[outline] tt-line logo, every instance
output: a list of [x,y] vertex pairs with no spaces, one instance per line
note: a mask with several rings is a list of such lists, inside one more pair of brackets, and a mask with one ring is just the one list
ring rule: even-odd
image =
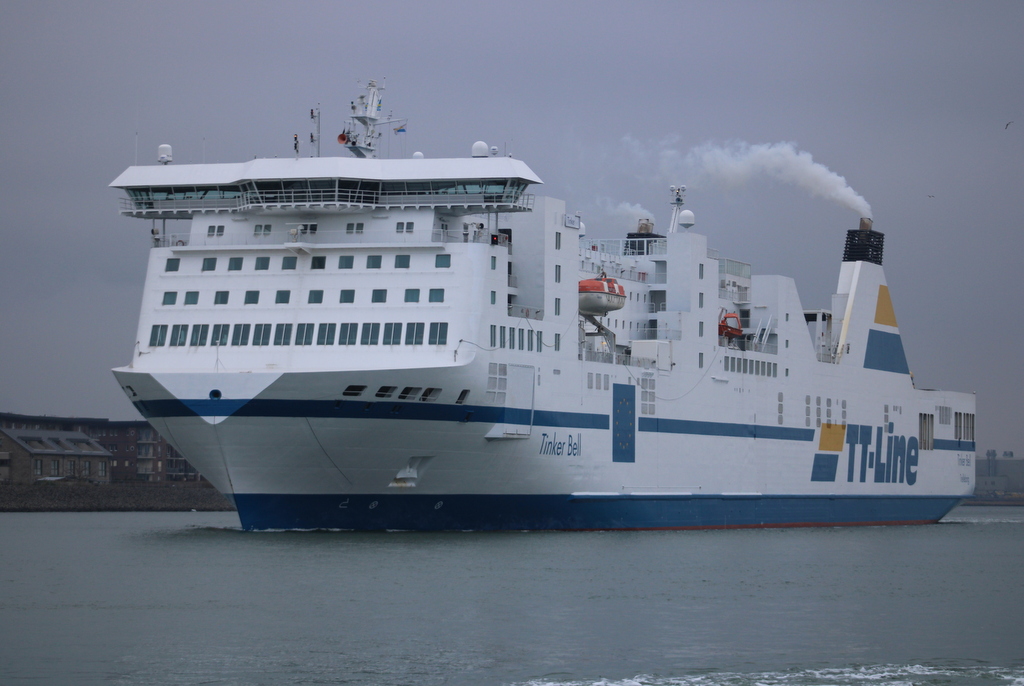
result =
[[812,481],[835,481],[839,454],[845,451],[847,455],[846,481],[867,482],[870,473],[871,481],[877,483],[905,483],[912,486],[916,483],[919,458],[919,442],[916,436],[892,435],[893,424],[889,423],[888,427],[864,425],[822,425],[818,450],[838,455],[827,455],[820,453],[815,456]]

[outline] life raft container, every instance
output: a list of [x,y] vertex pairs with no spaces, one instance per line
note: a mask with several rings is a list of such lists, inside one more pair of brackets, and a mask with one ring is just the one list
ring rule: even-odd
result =
[[584,315],[605,316],[608,312],[623,308],[626,301],[626,295],[624,287],[617,283],[615,279],[603,277],[581,280],[579,284],[579,312]]

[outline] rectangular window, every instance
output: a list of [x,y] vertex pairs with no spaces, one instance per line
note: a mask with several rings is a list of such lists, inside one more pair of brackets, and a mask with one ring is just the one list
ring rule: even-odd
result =
[[419,302],[419,296],[420,292],[419,289],[406,289],[405,292],[404,302],[410,302],[414,303]]
[[192,332],[191,339],[189,343],[190,346],[205,346],[206,344],[209,331],[209,324],[197,324],[192,326]]
[[339,325],[338,340],[338,345],[355,345],[357,339],[358,327],[358,323],[342,323]]
[[209,331],[209,324],[198,324],[192,326],[192,334],[190,342],[190,346],[205,346],[206,344]]
[[534,332],[531,328],[527,333],[527,351],[533,351],[534,347]]
[[929,414],[921,413],[919,416],[919,450],[934,450],[934,414]]
[[435,323],[430,324],[428,344],[433,345],[445,345],[447,341],[447,337],[448,323],[445,322]]
[[554,315],[559,317],[561,310],[561,302],[560,298],[555,298],[554,303]]
[[354,265],[354,256],[350,255],[344,255],[339,256],[339,260],[338,269],[352,269]]
[[259,291],[246,291],[244,298],[244,304],[258,304],[259,300]]
[[402,323],[385,323],[382,343],[385,345],[397,345],[401,343]]
[[360,341],[361,345],[377,345],[379,339],[380,327],[380,323],[364,323],[362,326],[362,332]]
[[252,345],[257,346],[268,346],[270,343],[270,338],[272,329],[272,325],[268,323],[264,324],[254,324]]
[[180,258],[167,258],[165,265],[165,272],[175,272],[179,271],[180,263]]
[[435,256],[435,268],[450,268],[451,264],[451,254],[439,254]]
[[703,337],[704,333],[704,323],[705,322],[702,321],[698,322],[698,335],[699,337]]
[[214,305],[224,305],[228,304],[229,295],[229,291],[215,291]]
[[502,349],[507,348],[506,327],[502,326],[499,329],[499,347]]
[[410,255],[395,255],[395,265],[394,265],[396,269],[403,268],[408,269],[410,266]]
[[182,347],[186,345],[187,337],[188,325],[173,325],[170,338],[169,345],[175,347]]
[[525,330],[520,328],[518,331],[518,344],[519,350],[524,350]]
[[490,269],[492,270],[496,270],[496,256],[491,256],[490,261]]
[[60,460],[51,460],[50,471],[51,476],[60,476]]
[[700,262],[699,267],[699,279],[703,279],[704,277],[704,264]]
[[296,327],[295,345],[300,346],[306,345],[304,346],[312,345],[313,341],[314,327],[314,323],[298,323]]
[[560,348],[561,334],[557,333],[555,334],[554,345],[554,350],[556,351],[560,351]]
[[561,232],[555,232],[555,249],[557,250],[561,249],[561,239],[562,235]]
[[254,230],[254,237],[260,237],[269,236],[271,232],[272,226],[271,224],[256,224]]
[[406,328],[405,345],[420,345],[423,343],[424,323],[409,323]]
[[336,333],[336,324],[332,323],[321,323],[318,328],[317,335],[317,345],[333,345]]
[[184,305],[195,305],[198,303],[199,291],[189,291],[185,293]]
[[509,349],[514,350],[516,347],[515,327],[509,327],[508,331],[509,345]]
[[410,221],[406,222],[405,223],[405,233],[412,233],[414,229],[414,222]]
[[704,354],[705,353],[702,352],[698,353],[698,368],[703,368],[704,364]]
[[347,223],[346,228],[346,233],[349,234],[363,234],[364,224],[361,222],[358,223]]
[[703,309],[704,305],[704,293],[702,292],[697,295],[699,295],[698,300],[698,307]]
[[235,324],[232,333],[231,346],[244,346],[248,345],[250,333],[250,324]]
[[230,325],[226,324],[214,324],[212,334],[210,341],[211,346],[225,346],[228,344],[228,340]]
[[323,290],[310,290],[308,298],[308,304],[321,304],[323,301]]
[[404,231],[404,222],[397,222],[396,225],[396,232],[399,233],[403,233]]
[[278,290],[276,293],[275,304],[285,304],[289,303],[290,299],[290,290]]
[[354,289],[346,289],[340,291],[340,303],[344,304],[349,303],[354,303]]
[[151,335],[149,345],[151,347],[159,347],[165,345],[168,327],[168,325],[153,325],[151,329]]
[[322,270],[326,268],[326,256],[321,255],[319,256],[313,256],[311,259],[311,269],[316,270]]
[[282,259],[282,270],[295,270],[297,265],[297,256],[291,255],[289,256],[284,256]]
[[176,304],[176,300],[177,292],[164,292],[163,296],[162,305],[172,305]]
[[215,271],[217,262],[217,257],[208,257],[203,259],[202,268],[202,272],[211,271]]
[[492,349],[497,347],[497,325],[490,325],[490,339],[489,344]]
[[318,228],[318,223],[305,223],[299,225],[299,231],[301,234],[305,234],[316,235]]
[[495,306],[496,302],[496,291],[491,290],[493,291],[490,291],[490,304]]
[[561,265],[555,265],[555,281],[556,283],[560,283],[561,279]]
[[99,477],[105,477],[107,474],[107,465],[106,461],[99,461],[97,464],[97,473]]
[[208,228],[208,237],[223,236],[224,234],[224,225],[209,225]]
[[542,352],[543,347],[542,332],[537,330],[536,335],[536,339],[537,351]]
[[368,255],[366,261],[366,269],[380,269],[382,264],[382,255]]
[[255,258],[255,270],[259,271],[262,270],[269,270],[269,266],[270,260],[269,256],[260,256]]
[[276,346],[287,346],[291,344],[292,328],[292,324],[279,324],[276,325],[274,332],[274,340],[273,344]]
[[33,459],[33,475],[38,476],[42,475],[42,459]]
[[374,303],[382,303],[386,302],[387,296],[387,289],[372,289],[371,302]]
[[429,289],[429,302],[444,302],[444,288],[438,289]]
[[242,270],[243,264],[243,257],[229,257],[228,270],[231,271],[238,271]]

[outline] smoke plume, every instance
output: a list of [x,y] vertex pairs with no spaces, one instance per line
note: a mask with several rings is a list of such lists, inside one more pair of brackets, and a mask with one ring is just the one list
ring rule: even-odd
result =
[[792,143],[759,144],[753,145],[737,141],[724,147],[709,143],[691,150],[685,161],[687,165],[714,181],[731,185],[742,185],[755,176],[767,176],[803,189],[814,195],[828,199],[857,212],[863,217],[872,217],[869,203],[849,186],[844,178],[821,164],[814,161],[810,153],[797,150]]

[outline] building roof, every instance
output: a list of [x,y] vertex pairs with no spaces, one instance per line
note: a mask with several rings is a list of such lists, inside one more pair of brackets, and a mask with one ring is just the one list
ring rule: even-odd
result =
[[10,429],[0,428],[0,434],[8,438],[28,452],[33,455],[52,457],[91,457],[108,458],[113,456],[94,440],[83,433],[75,431],[58,431],[38,429]]

